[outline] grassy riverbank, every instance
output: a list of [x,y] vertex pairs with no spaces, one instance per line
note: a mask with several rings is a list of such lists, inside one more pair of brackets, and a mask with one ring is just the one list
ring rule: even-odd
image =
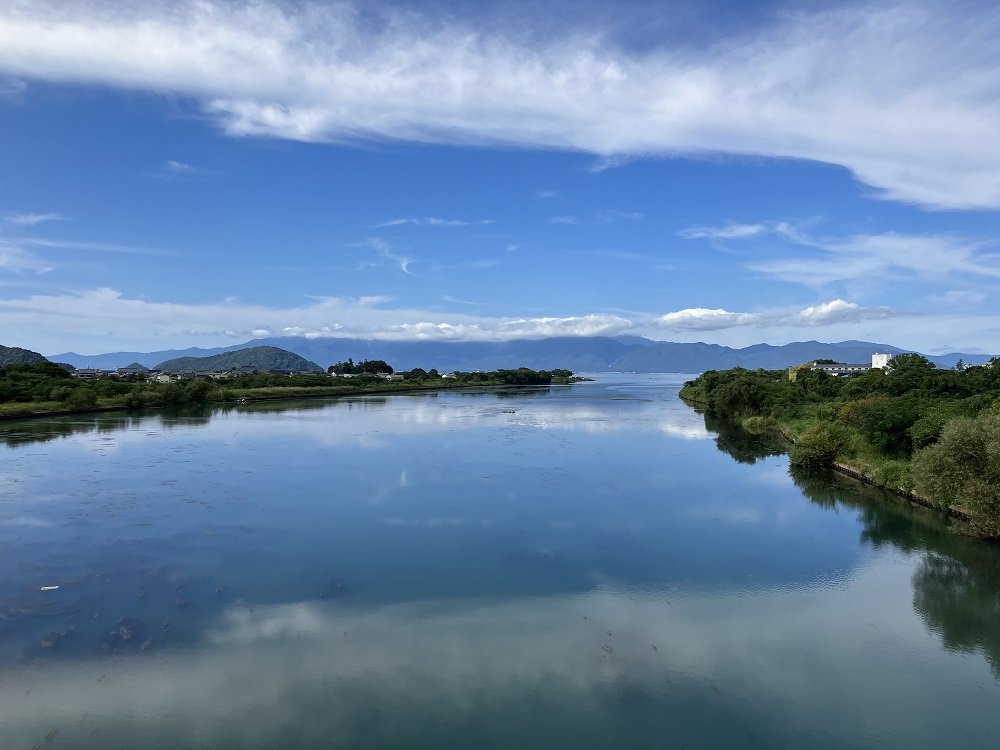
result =
[[781,434],[791,442],[789,453],[792,465],[807,467],[840,467],[884,488],[915,497],[934,507],[955,512],[966,519],[962,526],[968,533],[1000,539],[1000,367],[972,367],[959,371],[939,370],[919,355],[904,355],[895,359],[889,368],[839,379],[804,367],[793,372],[736,370],[706,372],[683,387],[680,397],[703,406],[710,413],[732,419],[751,432]]
[[424,374],[399,381],[392,381],[374,377],[343,379],[320,374],[306,374],[289,376],[269,375],[254,375],[221,380],[193,379],[170,383],[150,383],[117,378],[84,381],[73,378],[61,367],[45,362],[0,368],[0,419],[175,406],[204,403],[222,404],[249,401],[312,397],[325,397],[441,390],[473,387],[566,384],[583,380],[568,371],[500,370],[490,372],[458,373],[449,378]]

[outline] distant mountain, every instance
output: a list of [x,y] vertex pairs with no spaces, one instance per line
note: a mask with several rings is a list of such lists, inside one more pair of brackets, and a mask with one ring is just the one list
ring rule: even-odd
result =
[[418,367],[446,372],[453,370],[471,371],[523,366],[534,369],[566,368],[576,371],[600,371],[635,346],[609,337],[556,337],[544,339],[500,342],[438,342],[422,341],[412,342],[327,338],[309,340],[284,337],[260,340],[256,343],[282,347],[327,366],[351,358],[355,361],[367,359],[382,359],[400,371]]
[[202,348],[193,347],[181,350],[162,350],[150,352],[127,351],[93,355],[82,355],[72,352],[67,352],[48,356],[51,361],[64,362],[79,368],[86,368],[112,370],[135,364],[140,364],[150,368],[167,359],[189,356],[195,357],[210,356],[231,351],[253,347],[260,344],[256,340],[228,347]]
[[[857,341],[830,343],[807,341],[778,346],[759,344],[739,349],[702,343],[688,344],[657,342],[650,346],[633,349],[608,366],[612,370],[631,372],[701,372],[712,369],[726,369],[734,367],[778,369],[818,359],[828,359],[840,362],[870,364],[872,353],[881,352],[897,355],[908,351],[885,344]],[[960,359],[969,364],[981,364],[989,361],[990,355],[953,353],[927,357],[940,367],[951,368]]]
[[150,369],[144,365],[138,362],[132,362],[121,369],[131,369],[141,371],[146,371]]
[[[415,368],[470,371],[522,366],[540,369],[563,367],[579,372],[619,371],[632,372],[675,372],[698,373],[708,370],[735,367],[777,369],[817,359],[866,363],[874,352],[902,353],[906,350],[884,344],[859,341],[828,343],[814,341],[796,342],[780,346],[759,344],[739,349],[714,344],[661,342],[633,336],[610,337],[568,337],[500,342],[407,342],[338,338],[309,339],[288,337],[260,339],[224,348],[175,350],[148,353],[124,352],[97,355],[57,354],[49,358],[76,366],[115,369],[133,361],[149,366],[180,357],[207,357],[263,346],[277,347],[317,363],[322,367],[344,360],[383,359],[401,371]],[[928,357],[939,366],[952,368],[960,358],[969,364],[980,364],[989,360],[989,355],[953,353]]]
[[257,346],[251,348],[234,351],[206,357],[181,357],[159,363],[155,369],[179,371],[188,370],[199,372],[224,371],[242,367],[251,367],[261,370],[273,370],[295,372],[325,372],[324,368],[292,352],[272,346]]
[[0,367],[15,364],[28,364],[47,361],[44,356],[36,352],[18,347],[8,347],[0,345]]

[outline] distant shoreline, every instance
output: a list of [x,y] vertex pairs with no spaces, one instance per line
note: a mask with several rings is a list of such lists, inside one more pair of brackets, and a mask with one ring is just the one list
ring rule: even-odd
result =
[[[246,403],[319,398],[335,398],[348,396],[453,391],[464,391],[502,387],[513,388],[568,386],[575,382],[591,381],[590,378],[574,376],[567,381],[536,385],[507,384],[500,382],[465,384],[435,383],[423,385],[399,385],[387,383],[373,383],[363,386],[349,386],[351,390],[345,390],[345,386],[300,388],[288,387],[293,393],[274,393],[255,395],[250,394],[227,400],[207,399],[200,404],[215,406],[238,406]],[[83,409],[65,408],[38,408],[25,403],[25,412],[0,415],[0,422],[27,420],[45,417],[96,414],[116,412],[159,410],[196,405],[191,403],[180,405],[150,405],[137,408],[123,404],[119,405],[94,406]]]

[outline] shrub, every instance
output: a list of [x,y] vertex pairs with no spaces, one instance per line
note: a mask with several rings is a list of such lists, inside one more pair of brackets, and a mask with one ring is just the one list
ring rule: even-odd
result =
[[835,425],[817,425],[806,431],[795,444],[790,452],[790,463],[794,466],[812,468],[828,467],[833,464],[847,443],[847,437],[843,429]]
[[953,420],[945,426],[938,443],[917,452],[913,462],[913,474],[917,492],[944,507],[957,506],[970,514],[975,531],[986,536],[1000,537],[1000,415],[986,413],[974,418],[961,418]]
[[878,486],[906,492],[912,491],[914,484],[911,469],[911,465],[908,461],[892,460],[884,463],[875,468],[873,473],[875,482]]

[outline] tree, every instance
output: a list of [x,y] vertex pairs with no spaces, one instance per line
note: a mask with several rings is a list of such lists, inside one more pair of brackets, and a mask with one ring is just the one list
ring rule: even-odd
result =
[[987,536],[1000,537],[1000,415],[985,413],[975,418],[956,418],[945,426],[937,443],[917,452],[912,463],[917,492],[944,507],[956,506],[968,512],[972,518],[972,524],[976,531]]
[[742,376],[725,383],[712,392],[711,403],[712,409],[717,413],[733,417],[748,416],[759,413],[760,409],[763,404],[765,395],[761,386],[748,376]]
[[831,466],[845,446],[847,441],[842,428],[837,425],[819,425],[811,428],[801,436],[790,451],[790,465],[808,468],[823,468]]

